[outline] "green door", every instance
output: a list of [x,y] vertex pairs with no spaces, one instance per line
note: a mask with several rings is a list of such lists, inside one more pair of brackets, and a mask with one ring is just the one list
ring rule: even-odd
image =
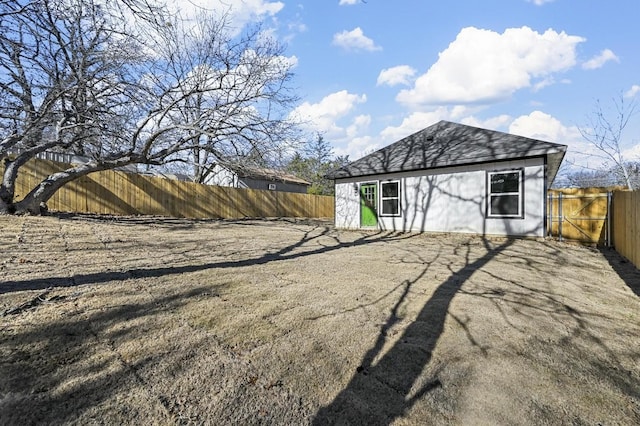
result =
[[374,184],[361,184],[360,189],[361,208],[360,211],[360,222],[362,227],[372,227],[377,225],[377,184],[373,183]]

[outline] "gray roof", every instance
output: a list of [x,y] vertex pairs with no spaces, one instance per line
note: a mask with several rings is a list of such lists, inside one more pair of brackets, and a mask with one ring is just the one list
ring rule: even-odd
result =
[[227,165],[229,166],[224,166],[235,173],[242,178],[248,178],[260,180],[275,181],[280,181],[286,183],[291,183],[301,185],[310,186],[312,183],[299,177],[285,172],[281,170],[265,168],[245,166],[235,166]]
[[548,186],[552,183],[568,146],[465,125],[446,121],[441,121],[377,151],[329,173],[327,178],[336,179],[438,168],[524,158],[546,156]]

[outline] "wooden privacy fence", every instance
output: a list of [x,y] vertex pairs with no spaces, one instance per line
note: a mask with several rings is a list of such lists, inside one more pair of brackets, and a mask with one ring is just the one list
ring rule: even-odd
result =
[[612,223],[609,219],[608,213],[611,203],[612,191],[605,188],[572,188],[568,189],[551,190],[548,192],[547,211],[547,234],[562,240],[568,240],[609,246],[611,242]]
[[612,209],[612,221],[614,225],[612,234],[614,247],[619,253],[628,259],[638,268],[640,268],[640,191],[616,191],[613,196]]
[[[123,215],[153,215],[192,218],[294,217],[323,218],[332,218],[334,214],[334,197],[274,191],[230,188],[192,183],[112,170],[89,174],[65,185],[47,202],[48,208],[55,211]],[[50,174],[64,169],[67,165],[47,160],[35,159],[26,164],[21,170],[16,187],[16,200],[21,199],[38,183]]]
[[616,251],[633,263],[636,267],[640,269],[640,191],[628,191],[617,188],[581,188],[573,189],[550,190],[548,194],[547,210],[548,234],[561,240],[568,240],[614,247]]

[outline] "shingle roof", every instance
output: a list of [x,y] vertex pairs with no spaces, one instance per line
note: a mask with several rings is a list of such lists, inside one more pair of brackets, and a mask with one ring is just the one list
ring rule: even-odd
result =
[[284,172],[280,170],[254,167],[233,167],[229,166],[228,168],[235,172],[238,176],[248,178],[258,179],[262,180],[279,181],[287,183],[291,183],[309,186],[311,185],[311,183],[294,175]]
[[555,177],[567,147],[563,145],[465,125],[446,121],[441,121],[377,151],[329,173],[328,178],[335,179],[439,168],[504,160],[543,156],[547,156],[547,177],[549,186]]

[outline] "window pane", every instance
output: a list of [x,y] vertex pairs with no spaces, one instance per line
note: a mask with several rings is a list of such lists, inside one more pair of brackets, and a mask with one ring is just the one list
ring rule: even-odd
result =
[[519,215],[519,195],[501,195],[499,196],[491,196],[490,215]]
[[501,173],[491,174],[491,193],[519,192],[519,178],[520,174],[517,172],[512,172],[508,173]]
[[399,212],[399,204],[397,199],[389,199],[387,200],[383,200],[382,203],[382,213],[386,215],[397,215]]
[[382,183],[382,197],[398,197],[398,189],[399,185],[398,182],[391,182],[389,183]]

